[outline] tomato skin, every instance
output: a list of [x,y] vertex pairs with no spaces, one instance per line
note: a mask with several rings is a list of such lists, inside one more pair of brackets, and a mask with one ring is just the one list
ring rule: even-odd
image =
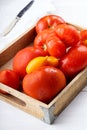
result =
[[23,80],[23,89],[26,94],[32,97],[45,103],[49,103],[56,95],[57,94],[66,86],[66,80],[64,75],[63,72],[56,68],[48,66],[43,66],[45,67],[42,67],[39,69],[38,70],[26,75]]
[[79,45],[80,41],[80,34],[78,30],[73,26],[68,24],[61,24],[56,27],[56,32],[60,39],[65,43],[66,47],[74,46]]
[[63,71],[67,78],[67,79],[71,79],[75,77],[73,76],[77,76],[75,75],[77,74],[83,69],[87,66],[87,47],[83,45],[78,45],[80,46],[72,47],[66,55],[60,59],[60,61],[59,66],[62,71]]
[[46,55],[42,49],[40,48],[34,48],[32,45],[31,47],[27,47],[23,49],[18,52],[17,53],[14,58],[13,61],[13,70],[18,73],[18,75],[22,78],[25,76],[26,72],[26,67],[30,60],[38,56],[45,56]]
[[81,44],[85,45],[86,47],[87,45],[87,30],[84,30],[80,32],[81,40]]
[[48,30],[49,29],[45,30],[40,33],[36,36],[34,41],[34,45],[37,49],[39,47],[42,48],[48,55],[48,53],[46,45],[46,40],[48,36]]
[[72,47],[80,44],[80,34],[78,30],[73,26],[68,24],[60,24],[54,29],[48,29],[44,30],[37,35],[34,41],[34,46],[38,48],[38,47],[43,48],[44,51],[50,55],[53,56],[60,58],[66,53],[66,48],[68,47]]
[[[20,87],[20,79],[16,72],[15,72],[12,70],[7,69],[5,70],[1,70],[0,73],[0,82],[6,85],[8,85],[8,86],[18,90]],[[0,92],[5,93],[3,94],[8,93],[1,90],[0,91]]]
[[37,49],[39,47],[43,49],[47,55],[55,56],[55,57],[59,58],[63,56],[66,52],[66,46],[65,45],[60,39],[57,35],[55,31],[55,29],[46,29],[44,30],[37,35],[34,41],[34,45]]
[[43,17],[37,22],[36,27],[36,32],[38,33],[44,30],[44,29],[51,28],[55,28],[58,24],[65,23],[65,21],[63,20],[64,19],[59,16],[55,15],[48,15]]
[[56,36],[49,36],[46,41],[47,48],[48,52],[51,56],[56,56],[54,57],[61,58],[66,52],[66,47],[64,43]]
[[50,34],[50,36],[56,36],[55,30],[51,29],[46,29],[44,30],[38,34],[37,35],[35,38],[34,42],[34,46],[37,48],[39,48],[43,49],[46,54],[48,55],[47,44],[46,46],[46,41]]

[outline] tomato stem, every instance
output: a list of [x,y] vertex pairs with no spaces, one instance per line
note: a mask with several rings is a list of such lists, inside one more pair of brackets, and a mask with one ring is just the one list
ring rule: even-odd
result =
[[47,51],[47,47],[46,44],[43,44],[42,49],[44,49],[44,51]]

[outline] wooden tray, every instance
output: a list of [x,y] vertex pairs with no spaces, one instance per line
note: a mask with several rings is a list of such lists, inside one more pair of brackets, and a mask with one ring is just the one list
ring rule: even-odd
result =
[[[0,89],[7,91],[9,94],[7,95],[3,95],[5,94],[0,93],[0,99],[11,104],[12,105],[19,108],[20,109],[42,120],[46,122],[47,123],[52,124],[55,119],[66,107],[75,97],[85,86],[87,83],[87,68],[86,68],[76,76],[61,92],[48,104],[46,104],[30,97],[23,93],[13,89],[1,83],[0,84]],[[32,43],[34,39],[35,35],[35,27],[33,27],[27,31],[17,39],[11,43],[10,42],[10,46],[6,47],[0,54],[0,69],[9,68],[11,68],[12,63],[12,59],[17,52],[18,51],[23,48]],[[82,30],[82,28],[75,25],[75,27],[79,29],[80,30]]]

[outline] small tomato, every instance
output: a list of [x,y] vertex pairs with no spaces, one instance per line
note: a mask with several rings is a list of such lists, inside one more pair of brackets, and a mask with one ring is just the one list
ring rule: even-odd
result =
[[43,66],[50,66],[57,67],[58,65],[59,60],[55,57],[51,56],[40,56],[35,58],[34,58],[30,61],[26,67],[26,72],[29,73],[30,73],[38,69]]
[[[6,85],[8,85],[8,86],[18,90],[20,87],[20,79],[16,72],[12,70],[7,69],[5,70],[1,70],[0,73],[0,82]],[[7,92],[0,90],[0,92],[5,93],[3,94],[7,93]]]

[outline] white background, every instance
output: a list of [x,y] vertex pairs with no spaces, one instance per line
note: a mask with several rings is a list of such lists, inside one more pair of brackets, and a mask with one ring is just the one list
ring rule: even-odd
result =
[[[82,129],[86,130],[87,128],[87,85],[80,93],[64,111],[60,114],[52,125],[49,125],[30,115],[6,103],[2,101],[0,101],[0,130],[29,130],[55,130],[57,129],[62,130],[82,130]],[[87,28],[87,4],[86,0],[35,0],[35,2],[33,6],[27,11],[21,19],[16,25],[10,33],[5,37],[0,36],[0,51],[4,50],[5,47],[10,45],[8,44],[28,29],[33,25],[34,25],[37,20],[42,16],[49,13],[54,13],[62,17],[67,21],[81,26]],[[30,1],[28,0],[0,0],[0,35],[7,26],[15,17],[20,10]]]

